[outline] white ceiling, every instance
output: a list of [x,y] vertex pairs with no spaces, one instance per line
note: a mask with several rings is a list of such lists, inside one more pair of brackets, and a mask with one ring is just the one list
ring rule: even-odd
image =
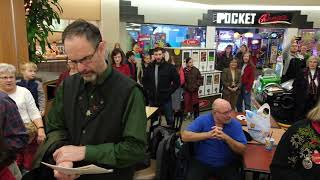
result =
[[318,0],[269,0],[262,2],[263,1],[251,0],[207,0],[179,0],[182,1],[197,3],[215,5],[240,5],[238,4],[245,5],[266,5],[285,6],[320,6],[320,1]]

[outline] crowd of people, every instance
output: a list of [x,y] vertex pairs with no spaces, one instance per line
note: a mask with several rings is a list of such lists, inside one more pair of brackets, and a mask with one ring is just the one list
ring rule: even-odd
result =
[[[247,141],[240,123],[231,117],[231,112],[236,111],[241,112],[251,109],[251,94],[256,68],[247,45],[242,45],[239,52],[233,57],[232,46],[227,46],[224,52],[219,55],[217,61],[217,68],[221,70],[222,97],[215,100],[209,113],[200,115],[198,90],[201,85],[201,75],[199,69],[193,66],[193,59],[188,57],[184,68],[173,60],[166,61],[164,57],[165,50],[157,45],[146,54],[141,54],[138,45],[134,44],[132,50],[124,53],[119,44],[115,44],[114,48],[110,54],[106,54],[106,45],[98,28],[92,24],[83,20],[76,20],[67,26],[62,35],[62,39],[68,59],[67,64],[68,70],[59,76],[53,104],[44,124],[45,100],[41,82],[36,77],[37,66],[33,63],[27,63],[21,66],[21,77],[16,77],[16,68],[11,64],[0,63],[0,161],[0,180],[22,179],[49,179],[115,179],[128,180],[133,178],[136,164],[144,159],[148,142],[146,133],[147,119],[145,109],[146,105],[159,107],[159,112],[165,116],[168,127],[173,127],[175,112],[183,112],[194,119],[181,134],[181,139],[185,142],[193,142],[195,150],[186,179],[206,179],[213,175],[221,179],[240,179],[239,168],[241,164],[241,157],[245,153]],[[294,177],[291,179],[306,177],[311,180],[319,178],[319,172],[320,115],[319,92],[320,74],[318,57],[312,56],[303,56],[298,53],[297,42],[293,41],[283,54],[284,66],[283,79],[295,78],[294,88],[296,93],[298,112],[296,118],[303,119],[288,129],[280,141],[271,166],[272,176],[276,179]],[[66,174],[58,170],[52,170],[40,162],[52,164],[67,168],[77,167],[94,164],[107,169],[113,169],[112,173],[88,175]],[[110,61],[105,59],[110,56]]]

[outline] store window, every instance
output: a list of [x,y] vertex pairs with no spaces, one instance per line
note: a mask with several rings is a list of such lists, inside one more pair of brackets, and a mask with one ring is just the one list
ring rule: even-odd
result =
[[155,43],[158,43],[160,47],[179,47],[188,46],[191,44],[188,42],[192,42],[192,46],[205,47],[206,37],[206,27],[190,26],[174,25],[152,24],[144,24],[128,23],[126,28],[133,41],[138,42],[141,48],[145,51],[153,47]]

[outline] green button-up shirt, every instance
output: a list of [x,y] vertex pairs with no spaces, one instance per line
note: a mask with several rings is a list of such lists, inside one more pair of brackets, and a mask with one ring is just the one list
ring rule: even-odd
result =
[[[142,93],[138,87],[134,87],[128,100],[125,112],[129,114],[127,119],[122,119],[123,122],[126,122],[124,127],[123,136],[123,140],[119,143],[108,143],[96,145],[86,145],[86,151],[84,160],[95,163],[107,164],[119,168],[124,167],[135,164],[138,161],[144,158],[146,145],[146,124],[147,120],[146,116],[144,100]],[[53,131],[63,131],[66,129],[64,125],[64,115],[63,111],[64,107],[63,102],[63,88],[59,88],[56,95],[52,108],[49,113],[47,123],[46,121],[47,132],[49,133]],[[112,71],[112,67],[108,67],[98,78],[96,83],[99,84],[103,83],[106,78],[110,75]]]

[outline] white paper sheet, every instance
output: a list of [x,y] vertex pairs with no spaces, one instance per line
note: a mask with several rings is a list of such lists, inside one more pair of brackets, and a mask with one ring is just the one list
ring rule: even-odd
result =
[[78,175],[91,174],[95,174],[112,173],[113,171],[113,169],[108,169],[102,168],[92,164],[91,165],[74,168],[68,168],[54,165],[43,162],[40,162],[43,164],[47,166],[64,174],[68,175],[72,175],[76,174]]

